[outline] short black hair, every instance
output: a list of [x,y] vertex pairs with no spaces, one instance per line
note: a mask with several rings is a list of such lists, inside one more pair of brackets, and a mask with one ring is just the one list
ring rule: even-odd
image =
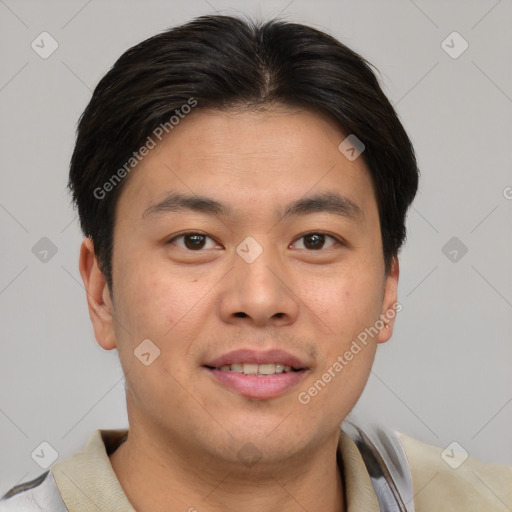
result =
[[69,183],[84,235],[92,239],[101,269],[112,291],[112,258],[116,203],[131,170],[137,163],[139,149],[144,147],[156,130],[169,132],[174,126],[172,118],[192,108],[237,109],[264,109],[273,105],[296,106],[327,115],[335,121],[344,133],[356,136],[366,146],[362,155],[369,170],[376,191],[386,275],[406,238],[406,213],[417,192],[419,174],[412,144],[391,104],[383,92],[370,64],[366,60],[333,37],[312,27],[276,19],[260,22],[230,16],[206,15],[149,38],[126,51],[100,81],[78,123],[76,142],[70,165]]

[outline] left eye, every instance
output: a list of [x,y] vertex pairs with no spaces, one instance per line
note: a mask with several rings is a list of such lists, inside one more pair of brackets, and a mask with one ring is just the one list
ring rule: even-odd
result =
[[302,241],[297,248],[300,249],[319,250],[327,248],[337,243],[337,240],[333,237],[329,235],[321,233],[309,233],[299,238],[294,244],[296,244],[301,241]]
[[199,233],[192,232],[190,233],[185,233],[177,236],[168,241],[168,242],[181,248],[191,250],[210,249],[215,248],[220,246],[216,243],[213,239],[206,235]]

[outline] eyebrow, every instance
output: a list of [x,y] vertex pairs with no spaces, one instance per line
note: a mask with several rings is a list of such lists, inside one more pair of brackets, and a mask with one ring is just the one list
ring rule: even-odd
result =
[[194,211],[213,216],[227,216],[232,214],[232,209],[226,205],[207,197],[195,195],[185,195],[176,193],[172,193],[158,203],[151,206],[144,211],[143,217],[150,215],[155,215],[184,210]]
[[[346,197],[336,193],[325,192],[293,201],[276,212],[279,220],[292,216],[299,216],[324,212],[338,215],[356,221],[361,221],[364,217],[364,212],[355,202]],[[208,197],[196,195],[186,195],[173,192],[161,201],[147,208],[143,213],[143,217],[157,215],[184,210],[189,210],[212,216],[229,216],[233,214],[233,208]]]
[[353,201],[346,197],[336,193],[326,193],[328,192],[302,198],[287,205],[279,216],[280,220],[290,216],[305,215],[315,213],[320,213],[325,212],[345,217],[357,221],[363,220],[364,216],[363,210]]

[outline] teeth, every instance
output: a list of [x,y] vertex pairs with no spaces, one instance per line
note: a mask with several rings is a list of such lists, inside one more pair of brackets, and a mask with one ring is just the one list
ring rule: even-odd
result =
[[267,363],[258,365],[253,363],[236,363],[231,365],[223,365],[217,369],[221,371],[230,371],[238,373],[243,373],[246,375],[258,375],[258,376],[279,374],[285,372],[292,372],[292,367],[288,365],[284,365],[280,363]]
[[265,375],[271,375],[275,373],[275,364],[260,364],[258,368],[258,373]]
[[247,375],[254,375],[258,373],[258,364],[252,364],[244,363],[243,368],[243,373]]

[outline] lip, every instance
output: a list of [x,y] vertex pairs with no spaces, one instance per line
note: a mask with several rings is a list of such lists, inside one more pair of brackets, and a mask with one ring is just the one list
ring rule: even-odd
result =
[[240,373],[229,371],[223,371],[215,369],[205,368],[215,381],[221,385],[245,397],[262,400],[274,398],[284,393],[297,385],[305,376],[309,372],[306,370],[302,370],[294,372],[287,372],[270,376],[261,376],[247,375]]
[[[284,393],[293,387],[304,378],[310,368],[307,363],[296,356],[280,349],[261,351],[249,349],[238,349],[225,354],[204,364],[203,368],[208,371],[214,380],[224,387],[236,392],[245,397],[259,399],[268,399],[276,397]],[[238,363],[265,364],[278,363],[284,366],[290,366],[298,371],[287,372],[266,376],[247,375],[231,371],[222,371],[217,368],[223,366]]]
[[[290,366],[296,369],[308,369],[308,365],[297,357],[284,351],[279,349],[275,349],[264,351],[258,351],[250,349],[238,349],[227,353],[213,360],[207,362],[202,366],[217,368],[225,365],[229,365],[239,363],[265,364],[274,363],[279,363],[285,366]],[[264,377],[256,377],[261,380]]]

